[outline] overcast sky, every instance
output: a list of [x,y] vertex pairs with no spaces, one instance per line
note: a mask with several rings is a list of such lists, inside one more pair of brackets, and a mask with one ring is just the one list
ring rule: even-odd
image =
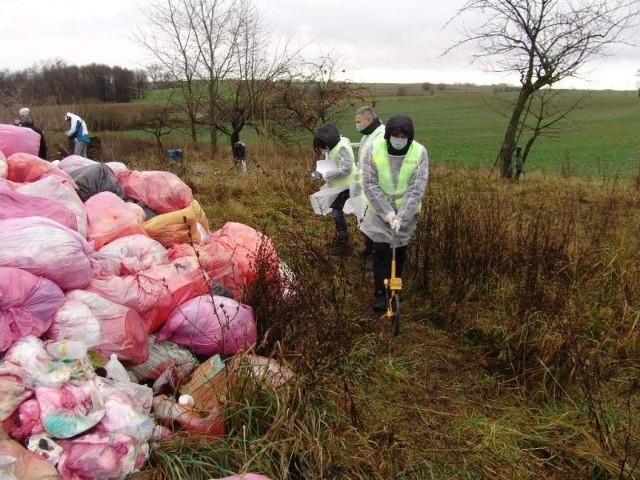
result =
[[[488,74],[469,64],[468,52],[460,50],[443,57],[439,56],[460,37],[455,27],[445,25],[463,0],[256,0],[267,25],[277,35],[287,36],[297,43],[310,44],[324,52],[337,52],[346,79],[353,81],[414,83],[419,82],[442,83],[467,82],[479,84],[505,83],[516,84],[518,79]],[[144,24],[144,16],[139,9],[147,3],[142,0],[0,0],[0,16],[2,20],[2,34],[0,38],[0,69],[19,70],[46,60],[61,58],[69,64],[83,65],[94,62],[131,68],[143,68],[152,60],[133,38],[136,30]],[[634,76],[640,67],[640,47],[616,47],[608,58],[589,65],[583,72],[584,81],[570,79],[558,86],[570,88],[633,90],[640,77]]]

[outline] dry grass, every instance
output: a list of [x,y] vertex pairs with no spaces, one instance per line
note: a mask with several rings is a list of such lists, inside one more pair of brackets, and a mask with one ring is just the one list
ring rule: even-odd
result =
[[273,239],[281,256],[295,274],[294,294],[282,299],[264,281],[248,292],[245,301],[254,306],[261,336],[258,352],[284,360],[300,374],[298,383],[280,391],[263,392],[246,383],[232,399],[226,411],[230,435],[215,442],[200,442],[178,436],[155,447],[149,469],[137,478],[213,478],[240,471],[258,471],[274,479],[630,479],[639,472],[640,438],[638,383],[640,284],[638,189],[613,182],[598,183],[530,175],[517,184],[505,183],[480,171],[434,168],[420,228],[411,247],[400,337],[391,337],[388,326],[370,312],[371,280],[356,253],[341,258],[328,255],[324,245],[332,233],[331,219],[312,214],[307,197],[316,187],[309,178],[310,164],[304,152],[288,155],[263,145],[249,150],[249,171],[244,176],[234,172],[229,151],[210,161],[204,153],[191,155],[181,169],[146,158],[134,158],[131,164],[152,168],[174,168],[192,187],[215,229],[232,220],[253,226]]

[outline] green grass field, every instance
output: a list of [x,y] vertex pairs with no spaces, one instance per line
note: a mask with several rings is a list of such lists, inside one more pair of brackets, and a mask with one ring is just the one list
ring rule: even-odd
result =
[[[487,168],[493,167],[506,128],[505,103],[514,98],[515,93],[493,93],[490,88],[478,88],[470,91],[455,89],[424,91],[417,85],[407,86],[404,90],[411,95],[397,96],[398,86],[387,85],[368,89],[378,96],[374,98],[378,115],[385,121],[393,114],[408,114],[413,118],[416,129],[416,139],[427,147],[433,165],[457,165]],[[527,172],[539,171],[544,173],[591,178],[629,178],[637,174],[640,168],[640,99],[635,91],[593,91],[578,110],[574,111],[560,126],[562,131],[554,137],[542,136],[536,142],[525,167]],[[348,116],[338,123],[342,134],[357,142],[360,138],[353,126],[353,118]],[[166,100],[168,94],[166,90],[151,91],[141,103],[149,104]],[[561,96],[568,100],[586,95],[586,91],[564,91]],[[251,146],[256,140],[254,133],[246,128],[241,137]],[[220,136],[221,144],[226,145],[226,139]],[[137,137],[141,132],[129,132]]]

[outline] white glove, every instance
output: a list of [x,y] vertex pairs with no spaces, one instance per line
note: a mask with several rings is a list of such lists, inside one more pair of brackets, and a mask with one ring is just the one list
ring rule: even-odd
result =
[[392,225],[392,223],[397,217],[395,212],[389,212],[385,217],[385,221],[390,225]]
[[393,231],[393,232],[397,234],[401,228],[403,226],[402,225],[399,219],[397,217],[395,218],[394,218],[390,224],[391,228]]

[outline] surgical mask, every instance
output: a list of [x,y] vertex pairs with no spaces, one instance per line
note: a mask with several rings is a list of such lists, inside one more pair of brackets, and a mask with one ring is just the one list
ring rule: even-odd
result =
[[358,132],[362,132],[366,127],[361,123],[356,122],[355,125],[355,127]]
[[405,148],[408,142],[408,138],[403,138],[391,136],[389,140],[392,147],[396,150],[401,150]]

